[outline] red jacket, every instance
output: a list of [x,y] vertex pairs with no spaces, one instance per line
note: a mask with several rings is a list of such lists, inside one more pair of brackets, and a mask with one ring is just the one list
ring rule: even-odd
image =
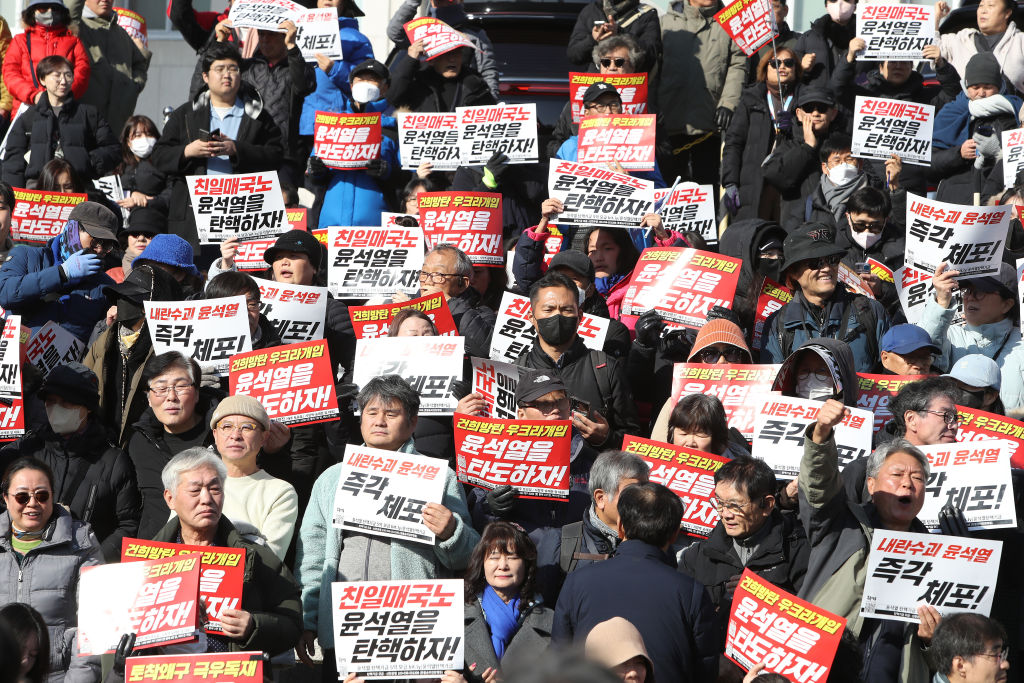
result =
[[[36,66],[45,56],[58,55],[68,58],[73,67],[74,77],[72,92],[75,99],[80,99],[87,90],[90,72],[90,63],[88,55],[80,40],[69,32],[67,27],[47,27],[36,25],[27,28],[25,32],[14,37],[4,58],[2,72],[3,82],[14,98],[12,114],[16,113],[21,103],[33,104],[35,95],[46,89],[34,79]],[[31,56],[28,52],[31,44]]]

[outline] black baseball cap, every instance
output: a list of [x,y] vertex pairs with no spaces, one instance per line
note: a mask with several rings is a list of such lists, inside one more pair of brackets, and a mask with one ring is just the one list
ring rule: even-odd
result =
[[835,100],[830,92],[821,88],[811,87],[802,90],[799,98],[797,102],[797,107],[802,107],[808,104],[817,103],[825,104],[830,107],[835,107]]
[[621,96],[613,86],[606,82],[601,81],[593,84],[587,88],[583,96],[583,104],[588,104],[594,101],[604,94],[609,93],[613,94],[621,101]]
[[552,392],[559,391],[566,392],[566,387],[560,376],[548,370],[537,371],[520,368],[518,381],[515,394],[516,405],[522,406]]
[[349,82],[351,83],[357,75],[367,72],[371,73],[377,77],[382,81],[386,83],[390,83],[390,73],[386,66],[380,62],[371,58],[360,63],[351,70],[349,74]]
[[558,267],[564,267],[569,269],[593,283],[596,276],[594,266],[589,257],[577,250],[573,249],[569,249],[561,252],[554,255],[547,270],[551,270]]

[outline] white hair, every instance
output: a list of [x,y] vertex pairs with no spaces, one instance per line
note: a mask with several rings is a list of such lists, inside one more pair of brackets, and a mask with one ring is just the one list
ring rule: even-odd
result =
[[219,456],[207,448],[199,447],[194,447],[185,450],[173,457],[164,467],[161,473],[161,479],[165,490],[173,493],[179,484],[181,475],[187,472],[203,468],[214,469],[223,483],[227,478],[226,468]]

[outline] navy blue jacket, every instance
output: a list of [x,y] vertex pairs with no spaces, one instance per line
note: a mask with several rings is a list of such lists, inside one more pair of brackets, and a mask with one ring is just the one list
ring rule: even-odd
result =
[[595,625],[617,616],[625,618],[639,630],[654,666],[655,680],[676,683],[702,683],[716,680],[719,650],[714,621],[714,609],[703,585],[676,570],[672,558],[657,547],[635,540],[627,540],[620,544],[615,556],[605,561],[582,567],[568,575],[557,602],[552,633],[552,643],[582,643]]
[[22,315],[22,323],[34,330],[52,319],[87,344],[94,325],[104,317],[109,306],[102,289],[116,283],[102,271],[77,282],[64,282],[52,251],[53,241],[58,238],[51,238],[44,247],[19,246],[10,252],[10,259],[0,269],[0,305],[9,312]]

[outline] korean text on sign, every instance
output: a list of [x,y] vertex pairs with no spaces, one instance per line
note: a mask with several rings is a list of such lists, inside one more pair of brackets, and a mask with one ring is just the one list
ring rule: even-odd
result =
[[1024,129],[1013,129],[1001,132],[1003,175],[1004,187],[1013,187],[1016,182],[1016,177],[1024,162]]
[[945,262],[960,273],[961,278],[998,274],[1011,215],[1012,207],[1002,206],[981,207],[956,205],[908,194],[906,221],[906,264],[933,273],[941,263]]
[[858,373],[859,389],[857,407],[872,412],[874,416],[873,431],[878,433],[892,417],[889,406],[893,397],[908,383],[920,380],[920,376],[908,376]]
[[196,359],[200,364],[211,364],[220,372],[227,374],[229,356],[252,350],[246,298],[240,295],[226,298],[176,302],[144,301],[149,332],[156,355],[175,350]]
[[763,673],[777,673],[796,683],[823,683],[827,678],[846,625],[846,620],[782,590],[749,570],[744,569],[734,595],[727,631],[725,654],[737,664],[747,670],[763,661],[766,665]]
[[26,357],[39,371],[45,377],[58,365],[81,361],[87,348],[78,338],[55,322],[51,320],[37,330],[31,337],[26,348]]
[[263,683],[263,653],[259,651],[243,651],[239,652],[207,653],[184,655],[133,656],[126,659],[124,680],[128,683],[156,683],[162,681],[194,681],[231,679],[231,683]]
[[932,153],[932,136],[935,108],[930,105],[897,100],[858,96],[855,102],[852,144],[852,152],[854,156],[871,159],[886,160],[895,154],[904,162],[925,166],[930,164]]
[[141,41],[144,47],[148,47],[148,32],[146,20],[143,16],[132,10],[121,7],[114,7],[118,25],[126,31],[133,40],[137,39]]
[[25,431],[25,421],[22,388],[22,375],[20,366],[21,322],[21,315],[8,315],[3,324],[2,336],[0,334],[0,441],[12,440],[23,435]]
[[306,286],[259,279],[260,295],[260,311],[274,326],[283,344],[291,344],[323,338],[328,295],[326,287]]
[[504,485],[512,485],[520,497],[530,498],[567,500],[569,493],[569,471],[571,432],[571,422],[555,420],[504,420],[473,416],[456,413],[454,420],[457,473],[461,482],[486,489]]
[[536,163],[539,157],[536,103],[520,104],[505,104],[471,107],[458,107],[456,111],[459,129],[460,161],[466,165],[483,165],[496,153],[502,153],[509,157],[510,163]]
[[314,154],[320,158],[327,167],[345,170],[366,169],[370,161],[380,158],[382,140],[381,113],[347,114],[316,111],[314,121]]
[[349,582],[331,584],[332,613],[339,680],[354,672],[366,679],[429,677],[438,678],[447,670],[461,671],[464,665],[464,581],[455,579],[436,580]]
[[779,35],[774,19],[771,2],[767,0],[736,0],[716,13],[714,19],[718,23],[747,56],[754,54],[758,49]]
[[680,527],[691,535],[704,538],[708,536],[718,522],[719,516],[713,501],[715,484],[714,475],[728,459],[721,456],[668,444],[636,436],[626,435],[623,440],[622,450],[634,453],[642,458],[650,467],[649,480],[661,484],[669,488],[681,498],[685,509]]
[[561,200],[565,208],[558,218],[558,225],[622,227],[638,227],[642,219],[653,207],[653,183],[624,173],[618,173],[601,167],[553,159],[550,165],[548,182],[549,196]]
[[892,531],[876,528],[872,539],[860,615],[918,623],[917,608],[922,602],[935,607],[942,616],[968,611],[988,615],[991,609],[1003,542],[971,538]]
[[[503,295],[491,342],[490,355],[493,360],[515,362],[519,355],[532,347],[537,332],[529,320],[531,309],[529,298],[506,291]],[[580,316],[577,333],[588,348],[596,350],[602,350],[610,323],[609,319],[584,313]]]
[[501,419],[517,419],[517,405],[515,399],[515,393],[519,378],[518,366],[510,363],[475,357],[471,359],[473,369],[472,388],[473,392],[482,395],[487,403],[489,417]]
[[296,42],[306,62],[316,63],[316,54],[320,53],[332,60],[339,60],[343,58],[342,45],[339,32],[338,19],[338,12],[336,7],[325,7],[314,9],[304,10],[297,15],[295,19],[297,29]]
[[752,348],[760,348],[764,326],[768,318],[776,311],[780,309],[793,298],[792,291],[769,278],[765,278],[757,302],[755,311],[754,328],[752,335]]
[[230,395],[242,394],[253,396],[263,405],[271,419],[290,426],[296,426],[336,420],[339,416],[334,377],[326,341],[322,339],[259,350],[232,356],[230,364]]
[[861,61],[918,61],[924,59],[922,50],[933,42],[935,34],[934,7],[922,5],[880,4],[871,3],[857,7],[856,29],[858,37],[862,38],[866,44],[865,50],[856,57]]
[[330,227],[328,235],[328,285],[333,295],[340,298],[362,299],[382,295],[389,296],[399,291],[412,295],[419,292],[419,275],[424,259],[424,232],[417,226],[392,225],[381,227]]
[[42,244],[62,231],[74,207],[88,199],[85,193],[69,193],[47,192],[14,188],[16,202],[11,215],[12,219],[11,235],[14,240]]
[[393,337],[357,340],[354,367],[353,382],[362,388],[373,377],[393,374],[402,377],[421,395],[420,415],[451,415],[458,402],[454,394],[453,383],[462,379],[464,345],[465,337],[422,337]]
[[661,202],[660,214],[666,229],[680,232],[687,231],[698,232],[711,247],[718,243],[718,230],[712,193],[713,186],[687,182],[678,184],[669,198],[669,188],[661,189],[654,189],[653,194],[656,205]]
[[397,113],[399,148],[403,169],[415,170],[425,162],[431,162],[433,171],[450,171],[458,169],[460,165],[458,116],[453,111],[449,113]]
[[457,329],[443,294],[439,292],[427,296],[396,303],[371,306],[349,306],[349,313],[357,339],[374,339],[388,336],[391,322],[398,312],[406,308],[414,308],[426,314],[433,323],[439,336],[457,336]]
[[698,330],[706,323],[707,312],[716,305],[731,308],[739,277],[741,259],[693,249],[691,248],[646,248],[635,266],[623,303],[623,314],[640,315],[650,310],[658,310],[666,320]]
[[[893,275],[902,310],[908,322],[912,324],[919,324],[924,312],[924,307],[929,297],[934,297],[934,288],[932,284],[933,271],[917,269],[910,265],[906,265],[894,271]],[[964,321],[962,292],[958,289],[953,292],[953,302],[952,307],[956,309],[951,325],[963,325]]]
[[413,44],[422,40],[424,48],[425,59],[430,60],[442,54],[464,47],[474,47],[472,43],[461,33],[445,23],[433,17],[421,17],[405,23],[403,27],[409,42]]
[[278,27],[284,21],[293,20],[297,14],[305,10],[303,6],[290,0],[237,0],[232,3],[229,15],[233,27],[238,28],[246,27],[272,31],[281,31]]
[[673,368],[671,392],[673,406],[685,395],[702,393],[715,396],[722,402],[730,427],[737,429],[745,438],[750,439],[754,432],[754,418],[760,407],[762,398],[771,392],[774,380],[781,366],[776,364],[754,365],[737,364],[723,365],[708,365],[700,363],[676,363]]
[[653,171],[655,167],[655,114],[635,115],[585,116],[579,125],[578,154],[578,162],[594,165],[604,165],[616,161],[626,170]]
[[590,86],[598,82],[606,82],[617,90],[622,102],[622,113],[630,115],[643,114],[647,112],[648,87],[647,73],[617,74],[605,74],[570,72],[569,77],[570,100],[573,123],[579,123],[583,117],[583,95]]
[[242,596],[245,565],[245,548],[201,546],[127,538],[122,538],[121,561],[125,563],[152,560],[159,560],[198,552],[200,559],[199,594],[209,619],[204,629],[210,633],[221,633],[224,629],[218,617],[223,609],[240,609]]
[[962,406],[957,406],[960,422],[957,437],[959,443],[968,443],[979,440],[990,439],[999,439],[1009,447],[1011,466],[1018,469],[1024,468],[1024,422],[1007,417],[983,411]]
[[429,503],[441,503],[448,469],[444,461],[429,457],[347,444],[334,500],[333,527],[427,544],[434,544],[435,535],[422,521],[423,508]]
[[428,249],[442,243],[450,243],[466,253],[475,265],[488,266],[504,266],[501,193],[465,192],[431,192],[418,194],[419,217]]
[[930,465],[923,506],[917,517],[930,530],[939,530],[939,511],[946,503],[958,507],[963,513],[970,530],[1016,528],[1016,519],[1010,469],[1010,447],[1004,440],[988,439],[968,442],[920,447],[928,458]]
[[214,244],[234,238],[243,239],[257,239],[276,236],[285,231],[285,207],[277,172],[236,175],[186,176],[194,216],[201,244]]

